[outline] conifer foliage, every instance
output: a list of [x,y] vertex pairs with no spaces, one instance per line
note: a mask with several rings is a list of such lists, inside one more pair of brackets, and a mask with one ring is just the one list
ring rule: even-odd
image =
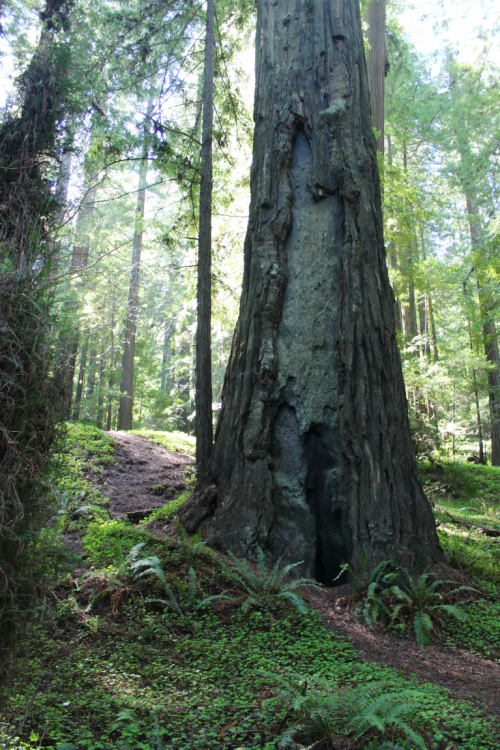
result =
[[56,439],[60,390],[51,368],[51,325],[49,284],[53,245],[50,241],[50,217],[57,207],[47,179],[47,163],[56,157],[55,145],[66,91],[69,48],[60,40],[68,26],[72,0],[48,0],[40,18],[43,24],[39,45],[19,83],[18,101],[0,128],[0,349],[0,616],[0,681],[5,672],[7,662],[21,625],[33,604],[37,586],[37,569],[42,563],[37,551],[37,535],[48,509],[43,494],[44,474],[53,444]]

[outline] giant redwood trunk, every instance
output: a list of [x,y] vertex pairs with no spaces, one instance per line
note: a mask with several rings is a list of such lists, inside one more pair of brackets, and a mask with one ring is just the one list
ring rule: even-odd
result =
[[255,123],[250,219],[245,247],[245,267],[240,312],[223,389],[221,410],[208,479],[181,512],[181,521],[190,532],[201,526],[217,547],[251,558],[258,543],[270,560],[303,561],[302,571],[330,585],[343,561],[351,561],[358,570],[365,555],[369,565],[392,555],[412,569],[421,569],[441,556],[432,513],[417,477],[410,436],[406,399],[395,329],[394,299],[386,268],[376,150],[369,109],[368,87],[358,0],[258,0]]

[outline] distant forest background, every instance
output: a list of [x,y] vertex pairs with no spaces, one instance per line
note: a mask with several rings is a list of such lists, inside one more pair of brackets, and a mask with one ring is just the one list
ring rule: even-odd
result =
[[[66,370],[65,418],[87,422],[108,430],[117,428],[133,264],[139,298],[133,372],[133,427],[194,433],[194,357],[204,24],[195,4],[129,2],[126,9],[101,0],[78,3],[54,46],[61,86],[56,139],[57,158],[47,159],[44,168],[60,206],[53,242],[51,282],[56,322],[51,345],[58,365]],[[450,4],[435,9],[435,26],[444,46],[425,56],[411,43],[413,29],[404,28],[406,3],[387,3],[384,155],[379,154],[383,186],[385,237],[391,279],[397,300],[396,319],[416,450],[420,455],[475,456],[477,461],[492,461],[491,434],[495,464],[500,464],[500,362],[496,330],[500,300],[499,277],[500,222],[498,218],[500,119],[499,71],[493,53],[497,42],[489,3],[468,25],[475,26],[464,63],[461,46],[447,36],[447,23],[463,10]],[[251,2],[216,3],[215,44],[214,175],[212,298],[212,368],[215,419],[241,291],[244,236],[248,217],[252,125],[254,8]],[[31,3],[25,0],[7,8],[3,22],[4,47],[17,70],[29,71],[29,62],[37,49],[39,19]]]

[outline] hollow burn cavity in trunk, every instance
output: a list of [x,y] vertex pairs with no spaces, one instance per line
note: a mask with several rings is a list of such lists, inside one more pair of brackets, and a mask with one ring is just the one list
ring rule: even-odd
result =
[[339,196],[325,192],[318,201],[318,186],[313,185],[313,153],[303,125],[298,125],[294,140],[290,176],[292,195],[292,221],[286,245],[286,266],[287,282],[277,340],[279,365],[276,406],[272,438],[274,523],[269,544],[274,558],[280,555],[305,561],[301,572],[331,586],[340,569],[340,564],[350,558],[350,537],[345,503],[340,496],[342,466],[338,424],[338,349],[336,345],[339,294],[336,267],[342,246],[343,230],[342,204]]

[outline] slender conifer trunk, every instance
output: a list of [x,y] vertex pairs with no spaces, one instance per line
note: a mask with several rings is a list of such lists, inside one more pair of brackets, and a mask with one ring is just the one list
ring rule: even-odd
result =
[[[496,307],[491,290],[489,280],[483,278],[479,271],[476,275],[480,310],[483,332],[483,342],[486,358],[494,367],[488,371],[489,400],[491,427],[491,447],[492,457],[491,461],[493,466],[500,466],[500,354],[494,312]],[[482,250],[482,236],[481,219],[475,183],[474,157],[472,153],[468,133],[463,124],[462,120],[458,117],[456,131],[457,149],[459,153],[463,177],[462,182],[466,202],[472,249],[475,255],[480,258]],[[455,62],[451,51],[447,49],[447,65],[452,99],[460,107],[460,90],[457,85],[454,70]]]
[[111,314],[110,341],[110,362],[109,379],[108,383],[109,389],[107,409],[106,430],[111,431],[112,417],[113,398],[115,357],[114,342],[115,309],[115,291],[113,295]]
[[104,402],[105,383],[106,361],[106,352],[103,340],[101,353],[99,359],[99,389],[98,394],[97,417],[97,427],[102,430],[103,426]]
[[[77,215],[76,228],[71,257],[71,271],[75,272],[81,270],[87,266],[90,250],[91,236],[97,191],[96,178],[94,174],[85,187],[86,191]],[[79,343],[79,336],[76,323],[72,324],[73,329],[60,343],[60,356],[65,370],[64,379],[64,410],[66,418],[70,417],[76,367],[76,361]],[[65,303],[64,308],[65,314],[77,318],[79,303],[74,300]]]
[[196,459],[198,478],[203,477],[212,453],[213,439],[212,414],[211,347],[211,231],[212,209],[212,151],[214,36],[215,0],[207,0],[203,103],[201,170],[199,233],[198,266],[198,314],[196,336],[196,371],[195,394],[196,416]]
[[371,0],[365,12],[365,19],[368,26],[367,37],[369,48],[367,55],[367,66],[372,118],[372,124],[380,134],[377,140],[377,149],[380,153],[384,154],[385,92],[385,78],[389,69],[386,42],[386,0]]
[[79,373],[75,397],[73,412],[73,420],[77,421],[80,417],[80,413],[83,390],[85,379],[87,361],[88,341],[87,340],[81,351]]
[[171,354],[172,349],[170,341],[174,331],[173,325],[167,321],[164,322],[163,347],[162,356],[161,386],[161,391],[169,391],[170,379],[168,376],[168,364]]
[[118,421],[118,430],[131,430],[133,419],[133,390],[135,346],[139,305],[140,267],[143,233],[143,227],[145,208],[148,161],[148,142],[149,120],[151,113],[151,99],[148,104],[144,138],[143,158],[140,165],[139,180],[132,251],[132,256],[125,336],[122,363],[121,383],[120,388],[121,392]]
[[271,560],[302,562],[301,571],[331,585],[343,561],[350,561],[358,571],[366,558],[369,566],[391,555],[416,571],[441,558],[432,512],[418,479],[410,434],[405,390],[395,328],[394,299],[386,266],[378,169],[369,105],[367,77],[358,0],[317,0],[313,3],[293,0],[259,0],[257,17],[255,127],[249,226],[245,244],[244,275],[240,310],[222,394],[222,405],[209,472],[181,513],[181,521],[190,532],[200,526],[217,547],[252,559],[257,543]]

